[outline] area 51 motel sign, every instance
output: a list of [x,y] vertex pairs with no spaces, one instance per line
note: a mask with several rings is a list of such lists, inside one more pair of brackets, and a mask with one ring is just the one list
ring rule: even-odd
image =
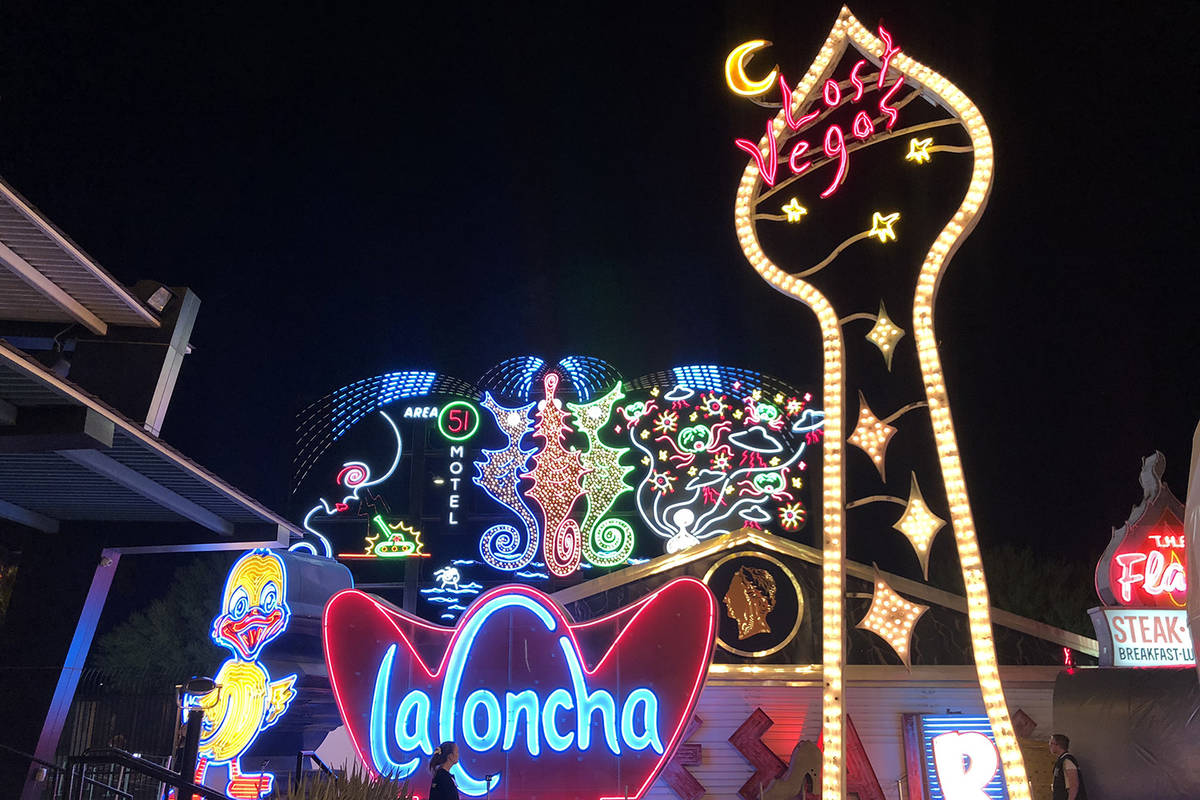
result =
[[433,625],[362,592],[348,589],[330,600],[324,615],[324,650],[338,707],[360,759],[374,773],[404,779],[419,773],[440,741],[455,741],[462,759],[452,770],[459,790],[465,796],[552,797],[562,800],[641,799],[675,751],[703,684],[714,648],[716,603],[709,589],[697,579],[679,577],[639,601],[608,616],[577,624],[547,595],[523,584],[504,586],[481,595],[451,629]]

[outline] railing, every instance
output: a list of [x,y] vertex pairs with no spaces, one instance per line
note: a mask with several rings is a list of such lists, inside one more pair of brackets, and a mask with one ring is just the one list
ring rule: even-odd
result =
[[327,765],[321,759],[314,750],[301,750],[297,752],[295,771],[293,779],[295,786],[299,786],[303,783],[305,775],[304,764],[304,758],[310,758],[319,768],[319,769],[332,778],[336,787],[338,779],[338,775]]
[[[99,783],[83,774],[88,766],[117,766],[179,790],[179,796],[195,795],[208,800],[228,800],[224,794],[208,787],[195,784],[189,779],[151,761],[116,748],[103,748],[89,751],[67,759],[66,782],[67,790],[63,800],[85,800],[85,788],[89,785]],[[104,789],[114,793],[121,800],[133,800],[131,794],[105,784],[100,784]]]

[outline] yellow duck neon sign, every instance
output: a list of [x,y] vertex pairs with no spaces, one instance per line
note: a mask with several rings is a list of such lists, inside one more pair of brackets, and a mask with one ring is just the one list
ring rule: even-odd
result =
[[251,774],[242,771],[240,760],[261,733],[280,719],[296,695],[296,674],[273,681],[259,657],[264,646],[287,628],[290,612],[286,600],[286,569],[280,556],[268,550],[258,548],[241,557],[231,569],[225,585],[221,614],[214,619],[211,634],[214,642],[231,650],[232,656],[221,665],[215,679],[218,688],[208,694],[189,698],[192,704],[202,706],[204,712],[195,781],[202,784],[209,767],[228,765],[227,795],[236,800],[254,800],[271,792],[275,775],[266,772]]

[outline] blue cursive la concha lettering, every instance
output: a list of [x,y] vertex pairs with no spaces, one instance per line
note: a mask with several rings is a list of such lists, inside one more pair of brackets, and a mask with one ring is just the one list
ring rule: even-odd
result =
[[[599,715],[605,746],[615,755],[620,755],[622,746],[637,752],[649,748],[661,755],[664,751],[658,724],[658,697],[649,687],[632,689],[620,703],[605,689],[589,690],[583,665],[568,635],[558,636],[570,677],[570,687],[557,687],[543,695],[532,689],[505,693],[503,699],[489,689],[477,689],[458,702],[462,673],[475,638],[489,615],[514,607],[530,611],[550,633],[559,629],[558,619],[533,599],[523,595],[504,595],[487,602],[465,624],[448,659],[438,709],[436,741],[461,740],[467,748],[479,754],[497,748],[507,752],[517,747],[518,738],[523,739],[526,752],[533,757],[540,755],[542,743],[558,753],[573,747],[586,752],[595,744],[591,737],[593,720]],[[381,660],[375,683],[370,717],[370,753],[377,773],[403,779],[414,772],[421,758],[416,752],[432,755],[431,719],[432,700],[424,690],[411,690],[394,711],[388,707],[391,674],[397,645],[391,645]],[[460,792],[473,797],[485,795],[488,784],[468,774],[461,763],[452,768]],[[389,753],[390,746],[413,758],[398,762]]]

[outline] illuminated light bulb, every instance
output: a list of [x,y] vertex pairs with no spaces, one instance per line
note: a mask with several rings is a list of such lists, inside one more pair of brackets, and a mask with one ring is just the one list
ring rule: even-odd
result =
[[914,627],[928,607],[920,604],[910,602],[891,589],[876,570],[875,586],[871,604],[866,615],[855,627],[877,634],[890,645],[907,668],[911,668],[911,635]]
[[933,142],[932,137],[921,139],[914,138],[909,141],[909,151],[905,157],[905,161],[911,161],[917,164],[928,163],[931,159],[931,155],[927,150]]
[[887,445],[892,435],[896,433],[896,428],[878,419],[869,408],[861,391],[859,395],[860,410],[856,427],[846,441],[855,445],[870,457],[880,475],[881,480],[886,481],[885,472],[885,456]]
[[792,197],[788,203],[781,207],[781,211],[785,213],[787,217],[787,221],[790,223],[800,222],[803,216],[808,213],[808,209],[798,203],[797,198]]
[[895,212],[885,215],[877,211],[872,215],[872,226],[867,235],[878,238],[881,243],[896,240],[896,235],[892,227],[900,218],[900,212]]
[[877,346],[884,357],[888,370],[891,370],[892,357],[898,340],[904,336],[905,331],[896,325],[888,316],[882,301],[875,324],[865,337]]

